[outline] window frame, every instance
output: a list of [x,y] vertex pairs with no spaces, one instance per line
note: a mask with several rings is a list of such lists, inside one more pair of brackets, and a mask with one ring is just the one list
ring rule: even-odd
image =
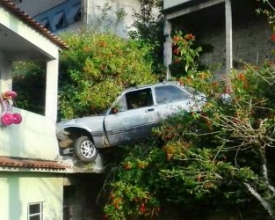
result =
[[147,88],[144,88],[132,91],[125,93],[125,97],[126,101],[127,110],[139,109],[140,108],[149,107],[153,105],[154,105],[152,90],[151,86]]
[[[38,215],[39,219],[39,220],[43,220],[43,202],[31,202],[33,203],[28,203],[27,210],[27,220],[31,220],[34,218],[32,217],[37,217]],[[34,205],[39,205],[39,212],[35,213],[31,213],[31,209],[30,211],[31,206],[33,206]]]

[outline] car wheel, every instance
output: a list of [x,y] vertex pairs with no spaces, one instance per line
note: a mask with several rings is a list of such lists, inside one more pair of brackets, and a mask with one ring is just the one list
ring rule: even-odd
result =
[[98,152],[94,144],[90,138],[86,136],[82,136],[78,138],[77,138],[74,143],[74,151],[77,157],[81,160],[85,162],[90,162],[94,161],[98,153]]

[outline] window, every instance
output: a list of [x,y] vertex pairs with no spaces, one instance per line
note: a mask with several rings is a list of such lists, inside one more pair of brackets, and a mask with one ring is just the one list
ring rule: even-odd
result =
[[73,6],[70,10],[68,14],[67,19],[69,23],[81,21],[81,4],[77,4]]
[[56,14],[54,20],[54,24],[57,30],[60,29],[65,28],[67,26],[66,15],[65,17],[65,12],[61,11],[63,12],[60,12]]
[[115,107],[119,109],[119,111],[123,111],[127,110],[126,99],[124,94],[118,101],[119,102],[117,102]]
[[157,87],[155,88],[156,96],[156,100],[158,104],[170,103],[173,102],[183,100],[190,98],[190,95],[184,91],[177,87],[172,85],[167,85],[169,86],[163,86]]
[[133,109],[138,108],[145,107],[153,105],[153,101],[151,89],[149,88],[145,89],[144,89],[127,93],[126,96],[127,108],[129,109]]
[[81,17],[82,17],[81,13],[81,9],[78,9],[78,10],[74,18],[75,23],[76,22],[81,21]]
[[44,18],[46,19],[41,20],[41,22],[40,22],[42,26],[43,26],[47,29],[51,31],[51,26],[48,18]]
[[143,89],[129,92],[124,95],[116,102],[115,107],[119,109],[119,111],[124,111],[126,110],[139,108],[143,107],[152,106],[153,104],[153,100],[152,93],[150,88],[146,88],[148,89]]
[[43,203],[41,202],[37,202],[39,203],[32,203],[28,204],[27,220],[43,220]]

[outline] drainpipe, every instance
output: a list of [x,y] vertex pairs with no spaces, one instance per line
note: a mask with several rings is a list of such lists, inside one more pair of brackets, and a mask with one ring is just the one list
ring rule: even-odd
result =
[[82,23],[83,21],[84,26],[88,26],[88,21],[89,23],[88,18],[89,2],[89,0],[82,0],[82,6],[83,18]]
[[169,20],[165,20],[164,31],[164,36],[166,40],[165,39],[164,46],[164,65],[166,68],[166,80],[172,79],[171,78],[171,73],[169,67],[169,66],[172,62],[172,43],[171,34],[172,26],[170,21]]
[[225,11],[226,29],[226,74],[229,74],[233,67],[233,48],[232,31],[232,16],[231,1],[229,0],[225,0]]

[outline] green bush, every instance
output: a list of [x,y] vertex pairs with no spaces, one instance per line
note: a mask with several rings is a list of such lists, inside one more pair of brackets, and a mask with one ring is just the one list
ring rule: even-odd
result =
[[[223,81],[215,81],[210,73],[206,71],[197,71],[197,64],[187,59],[185,70],[188,74],[178,80],[183,84],[207,95],[207,102],[201,112],[195,112],[191,113],[183,112],[167,119],[158,127],[153,130],[154,135],[150,141],[134,146],[125,147],[125,156],[115,169],[115,178],[107,181],[111,195],[105,207],[106,215],[111,219],[130,219],[130,216],[142,216],[148,218],[153,218],[168,212],[192,219],[199,219],[214,215],[229,216],[241,216],[247,219],[255,218],[262,219],[274,219],[274,193],[272,169],[274,165],[273,158],[274,137],[275,111],[274,94],[275,84],[274,71],[267,62],[259,68],[247,65],[243,71],[233,71],[225,77]],[[173,39],[178,48],[177,54],[192,59],[196,50],[189,54],[188,48],[184,48],[188,43],[177,45],[185,36],[178,35]],[[256,207],[258,204],[257,214],[246,207]],[[202,212],[197,212],[198,206]],[[172,206],[172,210],[167,209]]]
[[46,65],[40,62],[16,62],[13,66],[13,90],[19,93],[15,100],[15,105],[23,109],[31,111],[40,114],[44,114],[45,96],[46,75],[45,71]]
[[135,40],[126,40],[109,33],[95,33],[89,30],[85,30],[77,33],[71,33],[63,34],[62,37],[69,47],[69,49],[62,52],[60,58],[60,64],[61,68],[59,81],[60,94],[59,98],[60,108],[60,113],[62,118],[70,118],[83,116],[101,112],[107,109],[121,91],[126,88],[143,84],[156,82],[157,78],[152,72],[151,66],[152,62],[146,58],[150,47],[144,45],[141,47],[139,42]]

